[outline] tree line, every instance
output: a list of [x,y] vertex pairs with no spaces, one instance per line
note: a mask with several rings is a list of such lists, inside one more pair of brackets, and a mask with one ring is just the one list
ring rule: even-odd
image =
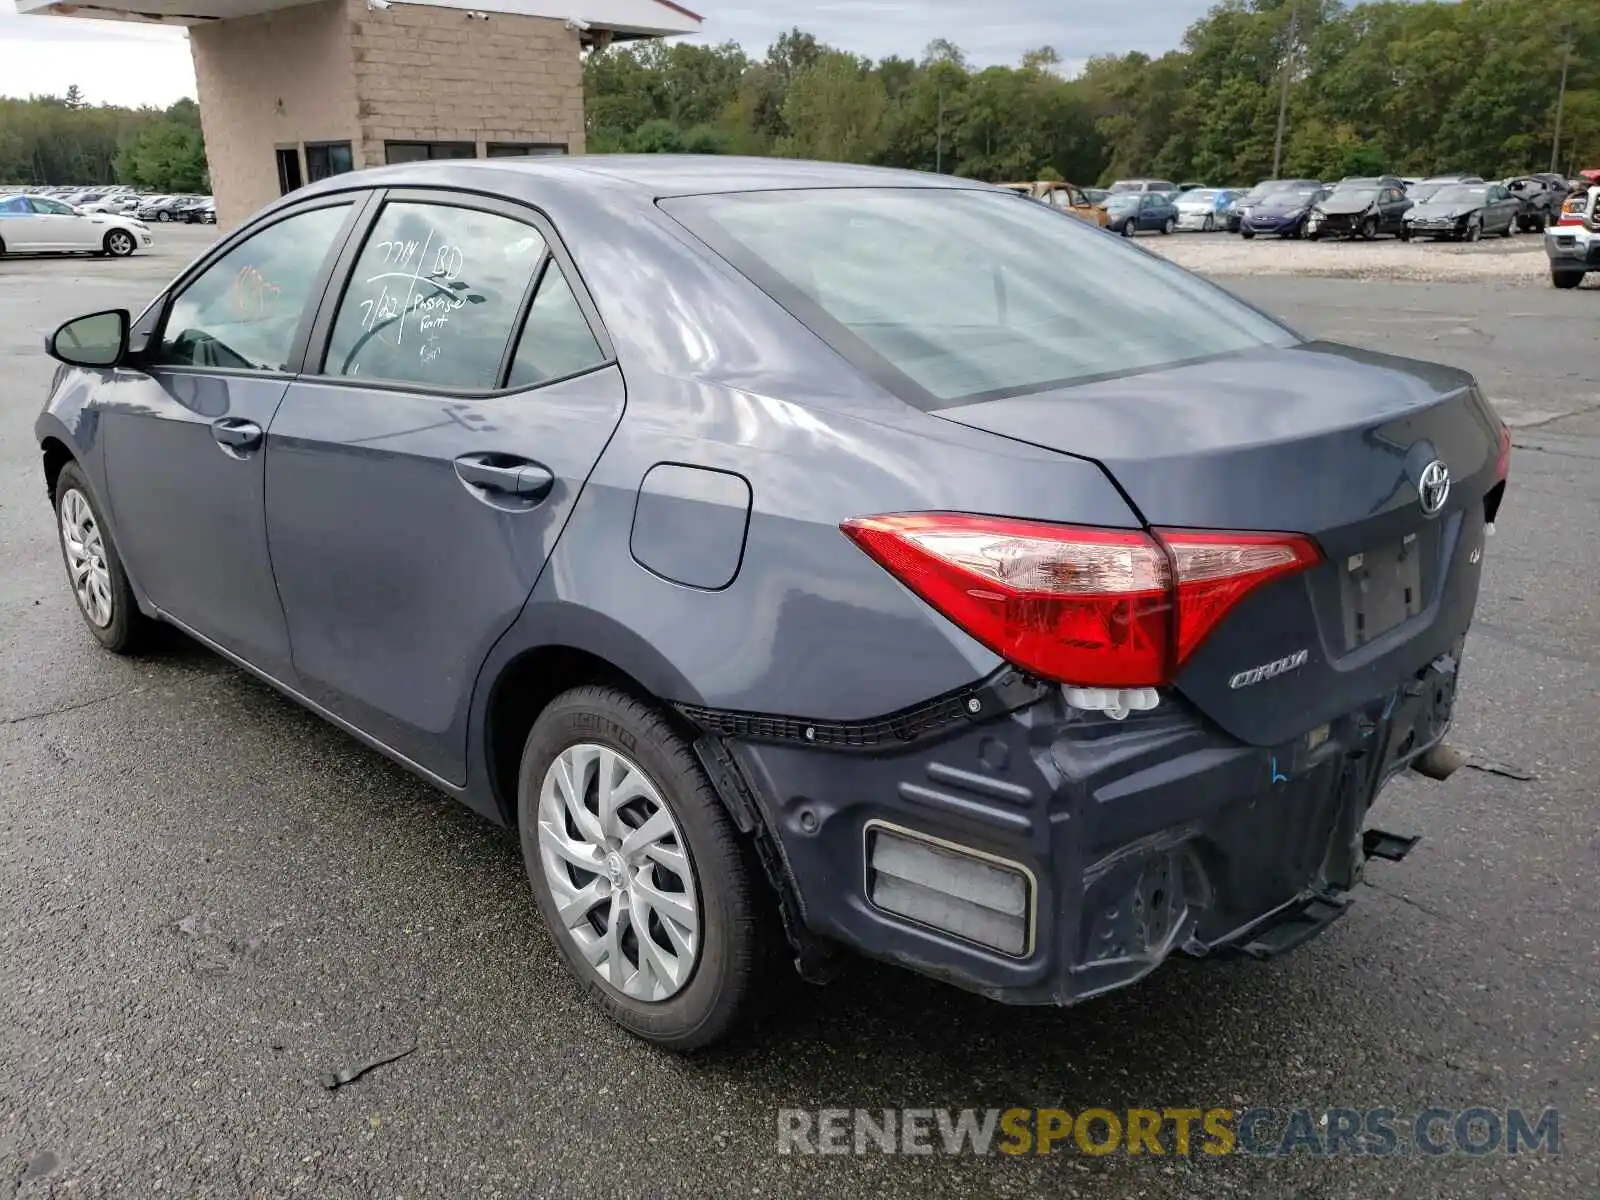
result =
[[36,96],[26,99],[0,98],[0,184],[131,184],[168,192],[200,192],[209,188],[198,105],[186,98],[165,109],[92,105],[75,84],[63,96]]
[[[1388,170],[1408,174],[1474,169],[1496,177],[1549,167],[1559,119],[1558,170],[1600,166],[1600,4],[1593,0],[1383,0],[1346,6],[1341,0],[1222,0],[1168,53],[1094,57],[1070,79],[1052,47],[1031,50],[1016,66],[974,67],[950,41],[933,41],[918,58],[865,59],[791,29],[756,59],[737,46],[655,41],[594,51],[584,61],[588,150],[773,154],[942,171],[990,180],[1062,177],[1089,184],[1131,174],[1238,184],[1270,175],[1276,157],[1282,175],[1330,178]],[[75,86],[63,96],[0,100],[0,183],[128,183],[168,191],[201,191],[208,186],[198,107],[188,99],[163,109],[90,105]]]
[[1077,76],[1064,78],[1057,50],[1046,46],[1025,54],[1018,66],[973,67],[954,43],[936,40],[915,60],[896,56],[874,61],[834,48],[797,29],[783,35],[757,60],[738,47],[655,42],[595,52],[585,62],[589,150],[777,154],[935,170],[990,180],[1063,177],[1088,185],[1132,174],[1236,184],[1267,177],[1278,158],[1281,175],[1329,178],[1386,171],[1413,175],[1467,169],[1499,176],[1550,168],[1560,111],[1559,171],[1600,165],[1600,5],[1591,0],[1392,0],[1348,6],[1337,0],[1223,0],[1187,30],[1180,47],[1155,59],[1140,52],[1091,58]]

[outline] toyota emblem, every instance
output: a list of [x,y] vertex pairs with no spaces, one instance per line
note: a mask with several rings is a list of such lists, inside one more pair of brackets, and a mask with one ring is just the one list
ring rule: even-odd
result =
[[1441,460],[1432,460],[1423,470],[1420,476],[1418,488],[1420,504],[1425,515],[1433,516],[1439,513],[1445,505],[1450,489],[1450,478],[1447,466]]

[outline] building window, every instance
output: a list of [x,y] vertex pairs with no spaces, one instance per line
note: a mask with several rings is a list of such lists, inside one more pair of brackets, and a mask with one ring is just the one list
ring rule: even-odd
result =
[[564,155],[568,153],[567,144],[549,143],[518,143],[490,142],[486,145],[486,157],[534,156],[549,155]]
[[476,154],[475,143],[469,142],[385,141],[385,157],[388,164],[404,163],[440,159],[475,158]]
[[354,170],[351,142],[342,142],[310,143],[305,144],[306,169],[309,180],[313,182]]
[[281,194],[286,194],[301,187],[303,183],[298,147],[288,147],[276,149],[277,168]]

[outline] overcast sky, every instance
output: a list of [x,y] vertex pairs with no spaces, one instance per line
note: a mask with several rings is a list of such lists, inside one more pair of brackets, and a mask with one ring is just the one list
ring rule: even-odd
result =
[[[1211,0],[1165,0],[1129,7],[1104,0],[831,0],[688,0],[688,6],[706,16],[700,41],[735,41],[756,56],[783,30],[796,25],[841,48],[875,58],[895,54],[916,58],[931,39],[947,36],[977,64],[1015,63],[1026,49],[1052,44],[1071,71],[1092,55],[1140,50],[1157,54],[1175,46],[1186,27],[1209,8]],[[0,95],[59,94],[75,82],[91,102],[168,105],[179,96],[194,96],[194,80],[187,45],[181,33],[108,21],[18,16],[13,0],[0,0]]]

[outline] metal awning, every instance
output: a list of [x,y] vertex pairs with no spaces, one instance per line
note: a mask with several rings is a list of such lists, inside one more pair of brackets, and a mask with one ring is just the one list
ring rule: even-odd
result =
[[[592,31],[609,33],[621,38],[671,36],[699,32],[702,17],[672,0],[390,0],[394,3],[417,3],[427,6],[578,21]],[[261,14],[312,2],[308,0],[93,0],[81,3],[70,0],[15,0],[19,12],[25,15],[114,20],[181,27]]]

